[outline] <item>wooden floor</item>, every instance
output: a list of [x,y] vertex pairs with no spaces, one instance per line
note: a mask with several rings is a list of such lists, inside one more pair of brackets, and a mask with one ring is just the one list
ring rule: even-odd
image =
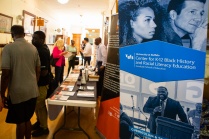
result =
[[[80,120],[81,126],[89,135],[91,139],[101,139],[99,135],[97,133],[95,129],[99,107],[98,103],[96,108],[81,108],[81,118]],[[0,114],[0,139],[15,139],[16,133],[16,125],[14,124],[9,124],[5,123],[5,121],[7,113],[7,109],[3,109],[2,113],[1,111]],[[56,120],[52,121],[49,118],[48,121],[48,126],[50,133],[47,135],[46,135],[39,137],[34,138],[32,137],[34,139],[52,139],[53,137],[54,132],[62,125],[63,121],[63,111],[64,109],[63,108]],[[87,138],[83,132],[66,130],[61,130],[56,134],[55,139],[87,139]],[[66,123],[67,127],[77,127],[77,107],[67,107],[67,119]],[[35,114],[34,114],[31,120],[31,122],[32,124],[36,122],[36,118]],[[66,60],[66,65],[65,67],[64,74],[66,77],[67,73],[67,66],[68,64]]]
[[[81,118],[80,120],[81,126],[89,135],[91,139],[100,139],[100,138],[95,129],[95,127],[97,120],[97,115],[99,107],[98,106],[94,109],[95,108],[81,108]],[[0,114],[0,139],[15,139],[16,131],[16,125],[14,124],[9,124],[5,123],[6,113],[7,115],[7,109],[4,109]],[[53,137],[54,132],[62,125],[64,119],[63,116],[63,110],[62,110],[58,117],[57,116],[56,120],[52,121],[48,119],[48,123],[49,131],[50,131],[49,135],[45,135],[40,137],[33,138],[36,139],[52,139]],[[56,134],[55,139],[87,139],[86,135],[82,132],[78,131],[62,130],[61,130]],[[77,107],[67,107],[67,116],[66,127],[73,127],[73,128],[77,127]],[[33,124],[36,120],[36,116],[34,115],[31,120],[31,121]]]

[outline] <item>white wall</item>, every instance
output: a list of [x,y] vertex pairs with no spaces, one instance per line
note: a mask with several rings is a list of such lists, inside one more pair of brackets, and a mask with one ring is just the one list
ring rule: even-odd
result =
[[[49,41],[49,35],[55,35],[56,33],[54,30],[59,27],[58,23],[56,23],[56,21],[50,17],[45,13],[39,9],[38,10],[36,0],[0,0],[0,13],[2,13],[9,16],[13,17],[13,25],[16,24],[22,25],[22,21],[17,21],[16,17],[19,15],[22,15],[23,11],[24,10],[25,10],[39,17],[46,18],[44,19],[48,20],[47,27],[47,32],[46,37],[47,35],[46,42],[47,44]],[[7,43],[10,41],[12,41],[10,36],[12,35],[10,34],[0,33],[0,43]],[[31,41],[31,36],[27,36],[25,37],[30,43]],[[38,27],[36,27],[36,30],[38,30]]]

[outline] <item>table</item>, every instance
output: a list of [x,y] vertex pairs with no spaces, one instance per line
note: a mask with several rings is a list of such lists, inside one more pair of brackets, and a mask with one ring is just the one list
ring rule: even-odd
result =
[[[84,130],[81,126],[80,123],[80,107],[96,108],[96,91],[97,93],[96,86],[96,82],[87,82],[86,85],[82,85],[85,86],[94,86],[94,97],[89,98],[87,97],[77,97],[78,89],[79,89],[80,81],[81,77],[79,77],[75,85],[74,86],[73,91],[75,91],[75,93],[71,98],[71,96],[67,99],[69,100],[62,101],[64,100],[54,100],[50,98],[47,99],[48,104],[48,108],[49,118],[52,120],[56,119],[56,118],[60,112],[64,105],[64,120],[62,125],[53,135],[53,139],[55,138],[55,136],[61,129],[68,130],[82,131],[88,138],[89,139],[90,139],[90,137]],[[65,128],[66,122],[66,114],[67,116],[66,110],[67,106],[74,106],[78,107],[78,114],[77,118],[78,122],[78,128]],[[54,92],[52,96],[58,92],[60,92],[62,88],[60,87],[58,87]]]

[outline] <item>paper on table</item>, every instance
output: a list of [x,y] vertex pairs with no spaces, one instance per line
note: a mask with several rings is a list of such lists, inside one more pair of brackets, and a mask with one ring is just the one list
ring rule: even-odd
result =
[[63,87],[62,90],[63,91],[72,91],[74,87],[75,86],[65,86],[67,87]]
[[68,100],[69,96],[65,96],[63,95],[58,99],[61,100]]
[[63,56],[66,58],[69,58],[72,54],[72,52],[69,52]]
[[70,92],[65,91],[61,91],[59,94],[66,96],[72,96],[76,93],[75,92],[69,91]]
[[69,100],[67,99],[71,96],[66,96],[59,94],[57,95],[52,95],[54,96],[50,98],[53,100]]
[[94,97],[94,92],[92,91],[78,91],[77,96],[80,97]]
[[87,90],[94,90],[94,86],[87,86]]

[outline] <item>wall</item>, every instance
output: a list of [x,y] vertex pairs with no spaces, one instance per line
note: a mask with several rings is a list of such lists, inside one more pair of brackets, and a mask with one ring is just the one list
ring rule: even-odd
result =
[[[16,24],[22,25],[22,21],[17,21],[16,17],[19,15],[22,15],[23,11],[24,10],[25,10],[39,17],[41,17],[47,20],[48,20],[47,27],[47,32],[46,37],[47,35],[46,42],[47,43],[49,43],[49,36],[51,35],[55,35],[56,33],[54,30],[59,27],[58,23],[51,17],[50,17],[44,12],[37,8],[37,1],[35,0],[1,0],[0,3],[0,13],[6,14],[7,15],[13,17],[13,25]],[[11,39],[10,34],[0,33],[0,43],[7,43],[12,40]],[[31,36],[27,36],[25,37],[30,43],[31,41]],[[38,30],[38,28],[37,26],[35,30]]]

